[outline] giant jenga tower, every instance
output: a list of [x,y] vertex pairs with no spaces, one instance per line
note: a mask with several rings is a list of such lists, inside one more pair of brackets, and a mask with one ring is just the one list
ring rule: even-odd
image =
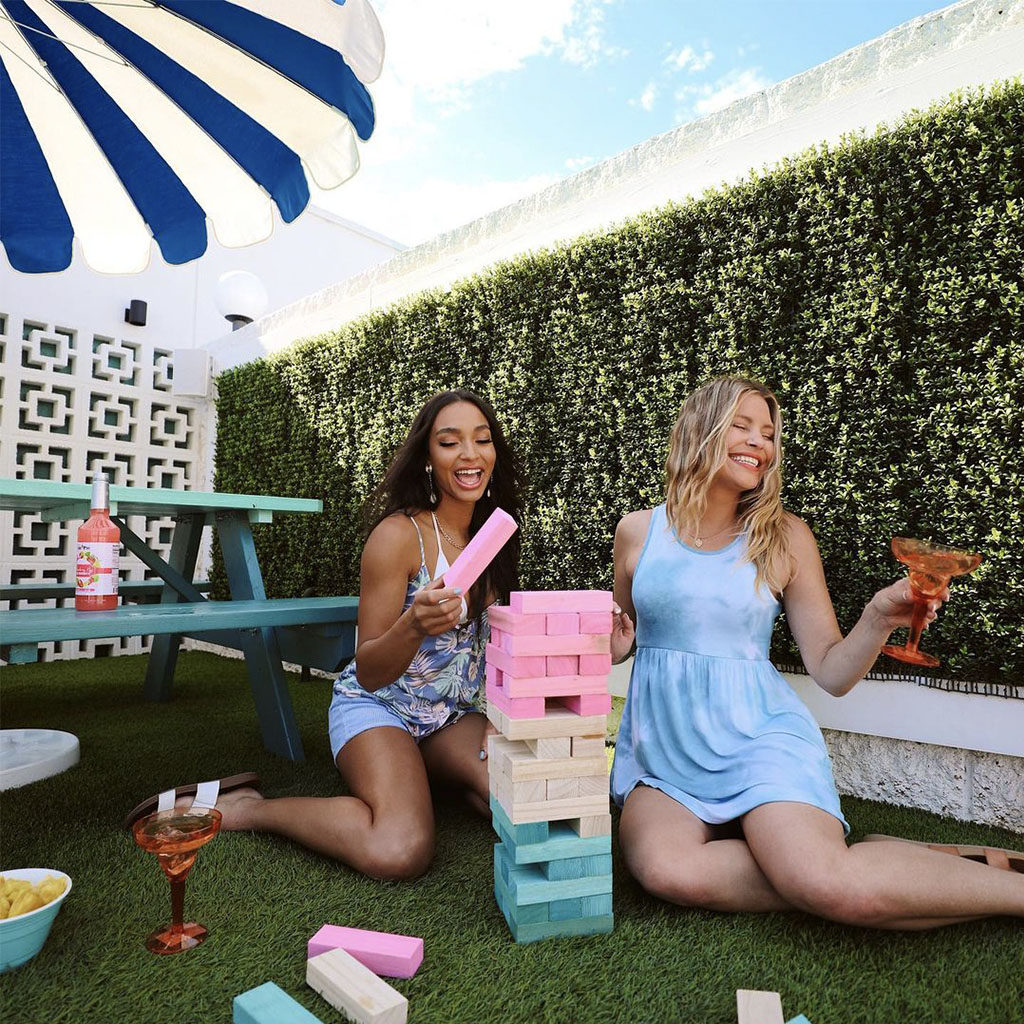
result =
[[611,702],[607,683],[611,665],[612,594],[601,591],[564,592],[513,592],[508,607],[496,606],[488,610],[492,636],[486,650],[486,689],[488,716],[501,735],[489,737],[490,800],[494,827],[501,841],[494,848],[495,897],[517,942],[612,931],[611,827],[605,733]]

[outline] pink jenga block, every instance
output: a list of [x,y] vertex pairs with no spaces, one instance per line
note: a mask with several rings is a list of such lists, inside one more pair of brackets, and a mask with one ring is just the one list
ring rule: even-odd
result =
[[504,673],[491,663],[485,661],[485,680],[493,685],[504,686]]
[[546,658],[542,656],[528,657],[516,657],[509,654],[501,648],[492,643],[487,643],[484,663],[493,665],[502,672],[511,675],[530,677],[542,676],[546,674]]
[[[510,698],[533,696],[553,697],[591,693],[606,693],[608,689],[607,675],[595,676],[569,675],[536,677],[522,677],[507,675],[494,668],[496,674],[495,681]],[[487,671],[492,672],[492,667],[488,664]],[[488,681],[493,677],[487,675]]]
[[308,941],[307,954],[310,958],[340,947],[376,974],[396,978],[410,978],[415,974],[423,959],[423,938],[326,924]]
[[546,674],[553,677],[568,676],[574,676],[579,674],[579,655],[560,655],[556,656],[547,657],[546,662]]
[[547,617],[543,615],[523,615],[511,612],[507,606],[493,605],[488,610],[488,620],[492,628],[497,627],[503,632],[519,635],[545,635],[547,627]]
[[444,582],[447,587],[460,588],[466,593],[518,528],[515,520],[502,509],[496,507],[485,523],[480,528],[444,575]]
[[606,675],[611,672],[611,655],[610,654],[589,654],[581,655],[580,662],[579,671],[581,675]]
[[585,634],[610,634],[612,630],[612,612],[586,612],[579,615],[580,623],[579,632]]
[[524,614],[533,614],[563,612],[594,612],[611,611],[613,602],[611,592],[587,590],[583,591],[545,591],[511,592],[509,606],[512,611]]
[[576,612],[560,612],[546,615],[546,632],[548,636],[561,635],[575,635],[580,633],[580,614]]
[[501,646],[505,635],[505,631],[496,627],[491,624],[490,633],[490,642],[497,646]]
[[560,702],[570,710],[577,714],[582,715],[609,714],[611,710],[611,694],[606,692],[602,694],[584,694],[561,697]]
[[520,719],[531,719],[542,718],[546,712],[545,697],[539,696],[510,699],[501,687],[488,683],[486,687],[486,695],[488,703],[500,708],[509,718]]
[[608,634],[596,635],[517,636],[510,634],[503,634],[500,646],[508,653],[514,656],[544,655],[548,656],[567,655],[603,654],[610,652],[610,638]]

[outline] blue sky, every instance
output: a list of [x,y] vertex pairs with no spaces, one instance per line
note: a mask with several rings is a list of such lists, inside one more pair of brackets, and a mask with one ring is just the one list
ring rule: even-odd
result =
[[362,169],[351,182],[315,202],[409,245],[504,205],[678,125],[724,108],[727,104],[808,69],[912,19],[947,6],[934,0],[518,0],[515,4],[489,0],[373,0],[388,41],[383,77],[371,87],[377,108],[377,131],[362,151]]

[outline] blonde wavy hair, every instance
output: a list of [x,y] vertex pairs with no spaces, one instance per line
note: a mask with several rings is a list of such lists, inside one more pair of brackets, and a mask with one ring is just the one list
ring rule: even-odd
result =
[[791,554],[780,496],[781,486],[782,425],[779,404],[775,395],[761,383],[741,377],[724,377],[709,382],[694,392],[685,400],[671,435],[670,451],[666,463],[666,516],[679,536],[685,530],[694,535],[706,511],[708,492],[713,478],[727,458],[727,434],[740,401],[750,393],[760,395],[768,404],[775,435],[773,456],[756,488],[741,494],[737,511],[740,525],[747,533],[746,559],[756,568],[755,586],[765,585],[775,594],[780,594],[791,576]]

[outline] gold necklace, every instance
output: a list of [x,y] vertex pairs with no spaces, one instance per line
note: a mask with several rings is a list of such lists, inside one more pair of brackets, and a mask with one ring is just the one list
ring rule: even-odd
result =
[[434,521],[438,528],[441,535],[443,537],[448,541],[451,546],[457,550],[463,550],[468,545],[468,541],[464,544],[457,543],[444,529],[436,515],[433,515]]
[[705,541],[713,540],[729,530],[734,528],[737,524],[734,520],[731,524],[714,534],[702,538],[699,534],[691,531],[687,531],[693,539],[693,545],[699,549],[703,547]]

